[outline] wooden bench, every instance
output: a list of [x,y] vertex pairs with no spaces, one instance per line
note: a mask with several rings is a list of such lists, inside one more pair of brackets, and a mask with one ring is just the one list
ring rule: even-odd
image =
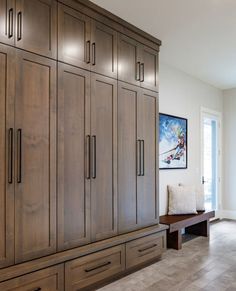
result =
[[182,248],[182,229],[186,228],[185,229],[185,233],[191,234],[208,237],[209,235],[209,219],[215,217],[215,211],[199,211],[198,214],[188,215],[168,215],[160,216],[160,224],[164,224],[169,226],[169,230],[167,232],[167,247],[170,248],[176,249],[178,250]]

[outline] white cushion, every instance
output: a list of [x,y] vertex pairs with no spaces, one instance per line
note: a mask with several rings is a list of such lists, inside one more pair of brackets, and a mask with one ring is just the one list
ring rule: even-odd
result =
[[197,214],[196,207],[196,193],[193,188],[191,190],[189,187],[173,186],[168,186],[169,200],[169,206],[168,215],[193,214]]
[[192,188],[196,193],[196,207],[197,211],[205,211],[205,204],[204,189],[204,185],[200,184],[197,186],[186,186],[188,185],[179,184],[179,186],[184,187],[188,189],[189,189],[190,192]]

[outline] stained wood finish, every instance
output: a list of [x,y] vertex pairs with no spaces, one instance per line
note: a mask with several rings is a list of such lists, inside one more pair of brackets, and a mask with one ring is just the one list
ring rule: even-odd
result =
[[[14,138],[13,134],[14,126],[14,102],[15,86],[14,53],[13,49],[3,45],[0,45],[0,238],[0,268],[10,265],[14,263],[14,177],[13,154],[13,148]],[[12,132],[8,131],[12,128]],[[12,137],[8,135],[12,133]]]
[[15,37],[16,41],[16,46],[34,53],[53,58],[57,58],[57,1],[53,0],[16,0],[16,25],[17,29]]
[[1,21],[0,28],[0,42],[2,42],[6,44],[14,45],[15,25],[15,0],[0,0],[0,17]]
[[141,75],[144,73],[143,77],[141,76],[141,87],[157,91],[159,90],[159,75],[158,77],[159,71],[159,63],[158,58],[159,54],[158,51],[156,51],[146,46],[142,46],[142,56]]
[[141,90],[138,98],[137,107],[137,140],[142,141],[141,156],[140,158],[141,162],[141,175],[137,177],[137,212],[138,222],[139,226],[146,226],[155,223],[159,223],[158,206],[158,189],[156,186],[156,177],[157,173],[156,168],[158,167],[157,162],[156,150],[157,134],[156,128],[158,107],[158,95],[153,92],[146,90]]
[[137,107],[138,97],[140,93],[140,88],[120,82],[119,81],[118,90],[118,161],[118,203],[119,231],[120,233],[138,228],[137,198],[137,164],[136,160],[137,152],[136,154],[137,140]]
[[[56,248],[56,62],[32,54],[18,51],[17,56],[16,82],[15,122],[16,132],[16,153],[15,157],[16,165],[15,206],[15,258],[16,262],[20,262],[47,255],[55,252]],[[21,142],[19,138],[19,130],[21,130]]]
[[63,291],[64,289],[64,265],[59,265],[54,267],[53,267],[39,271],[38,271],[34,273],[19,277],[15,279],[1,283],[0,284],[0,289],[6,291],[18,291],[31,290],[38,291],[42,290],[59,291]]
[[142,52],[142,46],[136,41],[122,34],[119,34],[118,43],[118,79],[132,84],[140,86],[140,65],[142,60],[141,56]]
[[93,240],[100,240],[117,234],[117,183],[116,179],[117,173],[117,160],[116,156],[117,130],[117,82],[112,79],[95,74],[91,74],[91,126],[92,148],[91,169],[92,173],[91,188],[91,203],[92,223],[91,228]]
[[65,276],[66,280],[65,283],[65,287],[66,291],[73,291],[80,290],[88,286],[110,277],[111,276],[125,270],[125,249],[124,244],[120,246],[114,247],[76,260],[74,260],[65,264]]
[[58,249],[62,250],[82,245],[90,241],[90,178],[85,175],[89,170],[87,162],[89,158],[89,152],[86,152],[88,146],[86,143],[90,141],[86,139],[90,134],[90,73],[64,64],[59,64],[58,79],[59,77],[58,88]]
[[91,61],[91,43],[90,39],[91,29],[91,23],[90,18],[83,14],[77,11],[59,3],[58,6],[58,60],[86,69],[90,69]]
[[128,243],[126,243],[126,268],[131,268],[159,256],[165,251],[166,247],[166,234],[165,232],[162,232],[155,234],[138,239]]
[[92,19],[91,39],[92,51],[91,70],[98,73],[115,78],[117,78],[117,32],[105,25]]

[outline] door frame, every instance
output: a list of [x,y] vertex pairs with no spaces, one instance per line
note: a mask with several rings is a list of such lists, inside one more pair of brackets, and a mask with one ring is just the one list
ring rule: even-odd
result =
[[201,107],[200,116],[200,123],[201,143],[200,153],[201,159],[201,179],[203,175],[203,169],[204,165],[203,160],[204,159],[203,154],[204,133],[203,126],[203,120],[204,116],[206,116],[215,117],[218,121],[218,134],[217,138],[218,142],[218,181],[217,186],[218,184],[217,190],[218,188],[217,206],[218,208],[215,215],[215,219],[221,218],[222,204],[222,189],[223,185],[222,180],[222,112],[221,112],[204,107]]

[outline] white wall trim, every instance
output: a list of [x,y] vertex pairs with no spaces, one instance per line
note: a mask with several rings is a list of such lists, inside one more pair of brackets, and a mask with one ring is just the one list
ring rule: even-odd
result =
[[220,213],[220,218],[223,219],[231,219],[236,220],[236,211],[228,210],[221,210]]

